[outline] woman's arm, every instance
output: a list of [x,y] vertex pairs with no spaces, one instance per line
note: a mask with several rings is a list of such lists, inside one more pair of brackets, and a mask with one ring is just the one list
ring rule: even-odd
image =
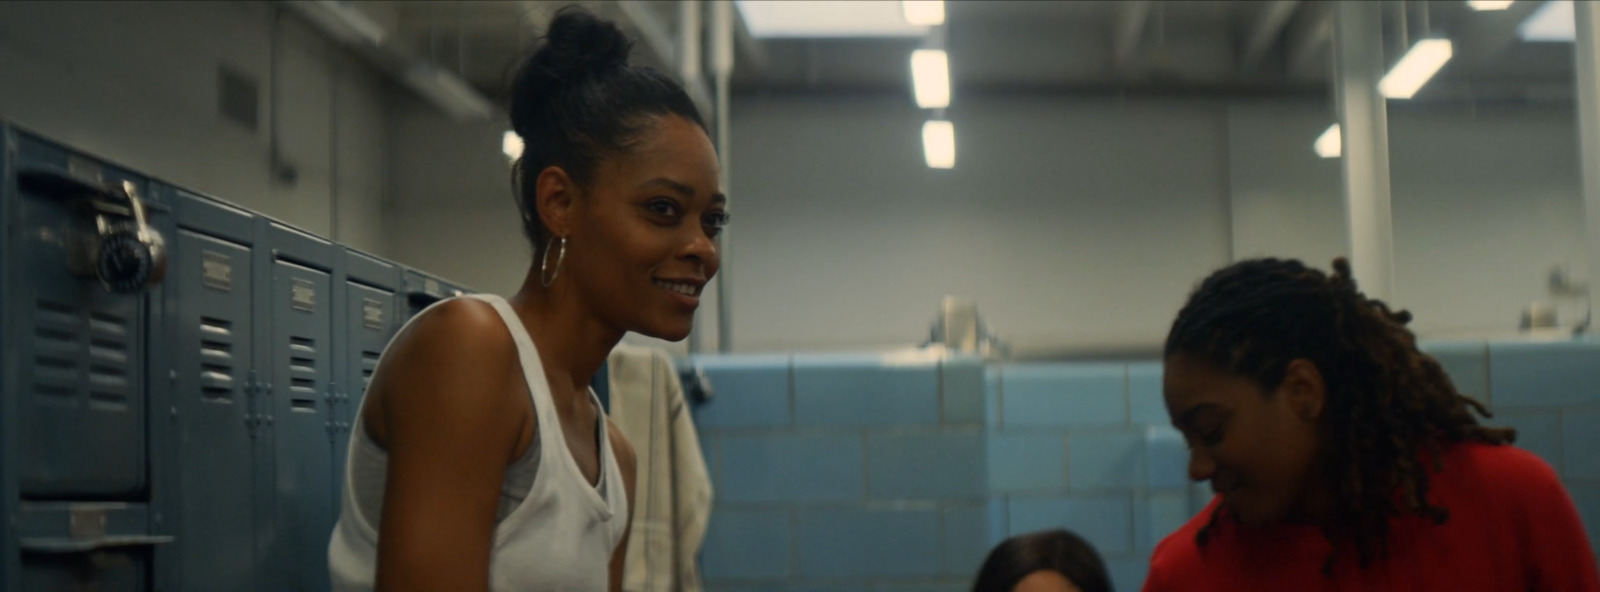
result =
[[628,511],[628,527],[613,554],[610,564],[610,592],[621,592],[625,573],[625,559],[630,540],[635,496],[637,461],[635,451],[618,428],[608,420],[607,427],[612,449],[614,452],[625,483]]
[[513,461],[527,414],[517,354],[510,334],[490,304],[464,299],[440,305],[414,324],[396,345],[372,387],[381,394],[383,438],[388,451],[388,472],[378,547],[376,589],[383,592],[462,590],[488,591],[490,560],[497,507],[505,468]]

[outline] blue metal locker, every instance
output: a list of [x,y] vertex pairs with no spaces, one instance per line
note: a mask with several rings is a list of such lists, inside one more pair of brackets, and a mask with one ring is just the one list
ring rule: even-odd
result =
[[338,495],[344,487],[343,477],[348,451],[349,434],[361,407],[365,392],[380,356],[398,328],[396,292],[400,289],[401,272],[398,266],[352,249],[343,249],[341,262],[345,280],[342,285],[343,313],[333,326],[340,332],[341,344],[337,351],[336,381],[339,386],[335,395],[338,411],[335,416],[334,434],[333,479],[336,509],[340,501]]
[[414,269],[406,269],[404,273],[404,283],[403,287],[406,312],[405,319],[408,320],[432,304],[455,295],[454,290],[444,281],[436,277]]
[[[142,176],[1,123],[0,137],[4,137],[3,270],[0,274],[0,350],[4,355],[0,401],[0,509],[11,526],[0,540],[0,589],[57,589],[62,581],[76,588],[141,591],[162,580],[153,571],[154,546],[169,542],[151,485],[150,366],[148,322],[159,322],[160,284],[128,281],[128,258],[95,259],[101,245],[115,245],[135,213],[128,196],[142,199],[151,229],[170,228],[169,209],[149,200],[149,184]],[[156,272],[148,258],[138,272]],[[97,281],[96,271],[111,275]]]
[[331,392],[333,339],[332,308],[341,304],[332,300],[333,244],[277,223],[271,224],[268,239],[273,257],[269,300],[271,333],[271,400],[268,420],[275,441],[272,564],[278,568],[279,581],[273,590],[316,591],[329,589],[326,547],[334,522],[332,476],[333,436],[329,429],[333,402]]
[[252,318],[254,217],[247,212],[180,190],[174,190],[178,224],[168,295],[173,309],[169,350],[174,359],[173,386],[181,503],[176,532],[181,589],[196,592],[219,590],[253,590],[259,572],[254,539],[256,524],[252,501],[256,488],[254,468],[258,458],[268,458],[256,445],[255,432],[261,428],[261,417],[252,405],[262,388],[256,372],[256,354],[251,337],[256,328]]
[[[87,202],[69,195],[49,195],[17,191],[15,229],[9,245],[21,278],[26,278],[9,287],[8,301],[13,341],[23,349],[17,396],[21,417],[20,487],[23,498],[55,500],[124,500],[142,495],[145,484],[145,435],[143,295],[112,294],[71,267],[89,268],[84,242],[97,234],[93,216],[81,211]],[[18,136],[17,173],[43,173],[105,185],[131,179],[139,195],[148,195],[148,182],[26,135]]]

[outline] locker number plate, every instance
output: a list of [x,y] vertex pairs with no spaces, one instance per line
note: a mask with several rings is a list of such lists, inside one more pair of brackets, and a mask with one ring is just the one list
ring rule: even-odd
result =
[[231,259],[227,255],[207,250],[202,252],[202,279],[204,286],[226,292],[231,290],[231,274],[232,270]]
[[368,328],[380,330],[383,328],[384,318],[384,307],[382,301],[371,299],[363,299],[363,324]]
[[309,312],[314,312],[315,308],[315,288],[313,282],[303,279],[293,278],[291,288],[291,305],[293,308]]

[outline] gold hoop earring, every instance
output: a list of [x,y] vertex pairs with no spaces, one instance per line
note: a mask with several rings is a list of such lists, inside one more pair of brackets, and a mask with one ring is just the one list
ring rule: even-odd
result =
[[560,237],[560,250],[554,273],[548,272],[548,256],[555,242],[554,237],[547,243],[547,247],[541,258],[541,283],[543,287],[550,287],[557,277],[564,261],[567,242],[566,237]]

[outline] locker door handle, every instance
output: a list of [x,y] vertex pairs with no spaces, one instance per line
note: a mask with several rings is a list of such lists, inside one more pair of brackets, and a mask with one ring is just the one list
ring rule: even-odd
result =
[[19,538],[19,546],[22,550],[45,553],[77,553],[112,547],[149,546],[172,543],[176,539],[172,536],[158,535],[123,535],[121,536],[106,536],[90,538],[26,537]]

